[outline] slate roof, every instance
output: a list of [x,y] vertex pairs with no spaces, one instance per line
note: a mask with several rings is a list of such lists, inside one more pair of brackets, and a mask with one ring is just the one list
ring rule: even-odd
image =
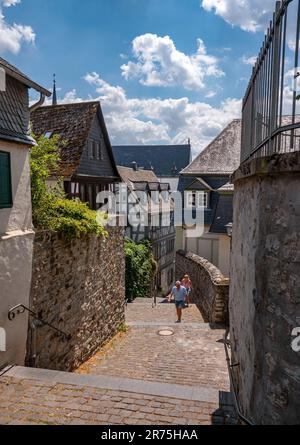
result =
[[234,191],[234,184],[233,184],[229,182],[216,190],[220,193],[231,192],[233,193]]
[[[59,174],[65,177],[71,177],[76,171],[81,159],[83,151],[84,151],[94,118],[98,114],[102,130],[108,151],[113,164],[115,163],[109,138],[101,109],[100,102],[96,101],[84,102],[41,107],[31,113],[31,121],[34,134],[37,138],[49,131],[60,136],[61,161]],[[118,176],[117,168],[115,175]]]
[[50,97],[51,96],[51,92],[41,86],[40,85],[33,81],[19,70],[19,69],[12,65],[4,59],[0,57],[0,67],[4,68],[4,69],[8,75],[24,84],[25,85],[30,88],[32,88],[48,97]]
[[219,194],[218,200],[213,218],[213,221],[210,228],[210,233],[223,234],[227,233],[226,225],[233,221],[233,194],[232,193],[228,194]]
[[241,144],[241,136],[242,120],[234,120],[202,151],[194,161],[181,172],[182,174],[193,175],[231,175],[240,166]]
[[[118,165],[126,167],[131,167],[133,162],[137,162],[138,166],[143,168],[146,170],[153,170],[158,177],[178,177],[181,170],[185,168],[191,162],[191,147],[188,143],[187,145],[162,145],[150,146],[146,145],[134,146],[113,146],[113,150],[116,161]],[[176,167],[176,174],[173,173],[174,167]]]
[[152,183],[159,183],[159,180],[153,171],[145,170],[141,170],[135,171],[134,169],[120,166],[118,166],[118,171],[121,178],[131,189],[134,188],[134,183],[138,184],[139,183],[147,183],[145,184]]
[[29,120],[30,113],[29,106],[28,87],[32,87],[39,91],[42,91],[49,96],[51,93],[36,84],[23,74],[16,68],[0,57],[0,68],[4,69],[5,73],[6,86],[5,91],[0,91],[0,137],[5,140],[12,141],[28,145],[33,145],[36,143],[30,135]]

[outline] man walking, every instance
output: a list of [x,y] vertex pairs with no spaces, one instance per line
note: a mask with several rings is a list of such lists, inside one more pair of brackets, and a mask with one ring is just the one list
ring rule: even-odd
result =
[[176,323],[181,323],[182,317],[182,311],[185,307],[185,301],[187,297],[187,291],[185,287],[181,285],[181,281],[177,281],[176,284],[172,290],[171,297],[174,297],[177,314],[178,319]]

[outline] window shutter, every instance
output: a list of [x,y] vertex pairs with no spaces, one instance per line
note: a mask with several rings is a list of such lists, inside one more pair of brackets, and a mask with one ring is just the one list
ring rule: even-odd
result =
[[10,153],[6,152],[0,152],[0,208],[8,208],[12,207],[12,197],[11,176],[11,170]]

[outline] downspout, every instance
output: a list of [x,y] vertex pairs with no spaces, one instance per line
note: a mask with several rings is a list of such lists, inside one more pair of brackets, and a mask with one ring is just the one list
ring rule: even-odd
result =
[[34,112],[35,110],[43,105],[46,97],[44,93],[40,93],[40,97],[39,101],[30,107],[29,110],[30,113]]

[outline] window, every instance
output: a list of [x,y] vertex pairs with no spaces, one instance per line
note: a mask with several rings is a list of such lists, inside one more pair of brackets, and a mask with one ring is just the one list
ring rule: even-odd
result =
[[12,199],[12,195],[11,172],[11,166],[10,153],[0,151],[0,208],[11,208],[13,204]]
[[189,208],[197,206],[196,205],[196,192],[188,192],[187,195],[187,205]]
[[209,194],[204,192],[202,192],[198,194],[198,207],[203,208],[208,208],[209,202]]
[[209,194],[204,192],[198,192],[194,191],[192,192],[188,192],[187,195],[187,207],[189,208],[193,208],[197,206],[199,208],[208,208],[209,204]]
[[89,140],[88,145],[88,155],[90,160],[94,159],[94,142],[91,140]]
[[80,197],[80,184],[76,182],[71,182],[71,199],[81,198]]
[[52,137],[53,133],[53,131],[46,131],[44,135],[46,137],[44,138],[50,139]]
[[95,157],[98,161],[99,160],[101,159],[101,155],[100,150],[101,152],[100,147],[100,145],[98,141],[95,141],[94,144],[94,151]]
[[101,140],[99,149],[100,151],[100,158],[103,162],[104,158],[105,142],[103,136],[101,136]]

